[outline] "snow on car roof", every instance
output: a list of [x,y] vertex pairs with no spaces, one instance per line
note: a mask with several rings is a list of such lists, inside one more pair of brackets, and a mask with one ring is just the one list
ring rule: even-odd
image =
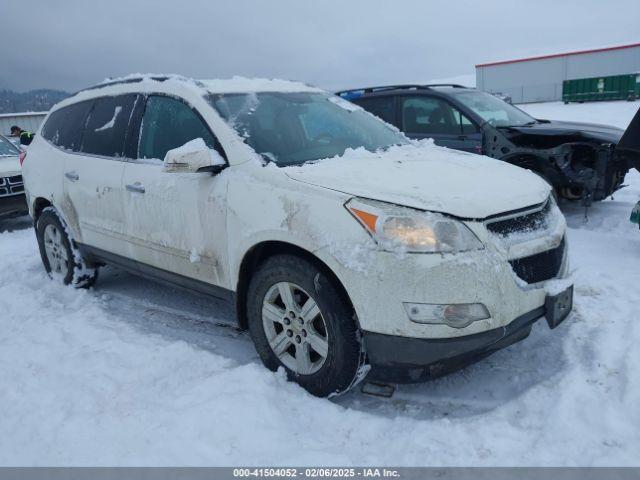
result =
[[170,89],[177,94],[186,94],[187,91],[203,93],[244,93],[267,92],[324,92],[324,90],[303,83],[279,79],[255,78],[249,78],[237,76],[227,79],[211,79],[199,80],[175,74],[137,73],[115,78],[108,78],[97,84],[79,91],[55,105],[50,111],[53,111],[70,104],[104,95],[113,95],[134,92],[141,90],[149,91],[149,84],[167,84],[171,85]]
[[226,79],[205,79],[199,80],[175,74],[136,73],[116,78],[109,78],[86,90],[98,89],[113,85],[147,82],[166,82],[168,81],[191,85],[208,91],[212,93],[245,93],[266,91],[287,92],[312,91],[322,91],[322,90],[303,83],[281,79],[251,78],[236,76]]
[[279,79],[253,78],[235,76],[229,79],[221,79],[201,80],[197,81],[204,86],[204,88],[213,93],[231,93],[268,92],[289,92],[312,91],[319,92],[323,90],[303,83]]

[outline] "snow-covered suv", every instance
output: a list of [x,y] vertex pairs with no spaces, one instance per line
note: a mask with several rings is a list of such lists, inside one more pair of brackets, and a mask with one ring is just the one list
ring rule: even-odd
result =
[[93,284],[99,265],[112,264],[148,277],[235,302],[239,324],[249,330],[261,359],[272,371],[283,366],[290,377],[314,394],[324,396],[345,391],[368,374],[373,378],[416,382],[527,337],[533,323],[544,315],[553,328],[571,311],[572,287],[562,279],[567,269],[566,226],[546,183],[528,171],[492,159],[437,147],[428,141],[414,142],[358,106],[318,89],[287,81],[242,79],[198,81],[175,77],[143,76],[125,78],[82,91],[53,108],[30,147],[23,166],[29,205],[45,269],[52,277],[80,287]]

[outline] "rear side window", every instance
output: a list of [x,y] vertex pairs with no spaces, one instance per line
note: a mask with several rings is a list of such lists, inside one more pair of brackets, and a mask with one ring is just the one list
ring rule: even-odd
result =
[[477,130],[474,124],[458,110],[446,102],[437,98],[426,96],[421,96],[417,97],[408,97],[403,100],[402,111],[403,131],[408,134],[462,135],[476,132]]
[[87,117],[94,100],[89,100],[64,107],[52,113],[43,127],[41,135],[55,145],[68,150],[79,151],[83,132]]
[[395,107],[395,99],[391,96],[387,96],[383,97],[363,98],[354,101],[359,105],[366,110],[382,119],[386,122],[392,124],[396,124]]
[[148,98],[142,123],[139,146],[139,157],[142,158],[163,160],[167,151],[181,146],[193,139],[202,138],[209,147],[220,151],[214,137],[200,116],[188,105],[182,101],[171,97],[154,95]]
[[122,157],[127,131],[137,96],[132,94],[110,97],[105,97],[96,99],[87,121],[82,140],[81,152],[91,154],[112,157]]

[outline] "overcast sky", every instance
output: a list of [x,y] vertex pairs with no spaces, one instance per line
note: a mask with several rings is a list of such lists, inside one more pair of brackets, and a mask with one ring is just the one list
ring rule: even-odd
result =
[[111,77],[140,72],[178,73],[198,78],[228,77],[234,75],[289,78],[304,81],[330,89],[354,86],[423,81],[473,73],[475,63],[586,48],[640,42],[640,0],[561,0],[405,1],[245,0],[223,1],[187,0],[177,1],[105,0],[99,1],[63,0],[4,1],[2,7],[0,87],[23,91],[36,88],[54,88],[72,91]]

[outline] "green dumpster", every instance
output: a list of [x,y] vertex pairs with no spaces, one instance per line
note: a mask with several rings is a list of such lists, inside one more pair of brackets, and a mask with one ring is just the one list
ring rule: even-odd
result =
[[599,101],[610,100],[634,100],[640,97],[640,73],[633,74],[566,80],[563,83],[563,99],[564,103],[575,102]]

